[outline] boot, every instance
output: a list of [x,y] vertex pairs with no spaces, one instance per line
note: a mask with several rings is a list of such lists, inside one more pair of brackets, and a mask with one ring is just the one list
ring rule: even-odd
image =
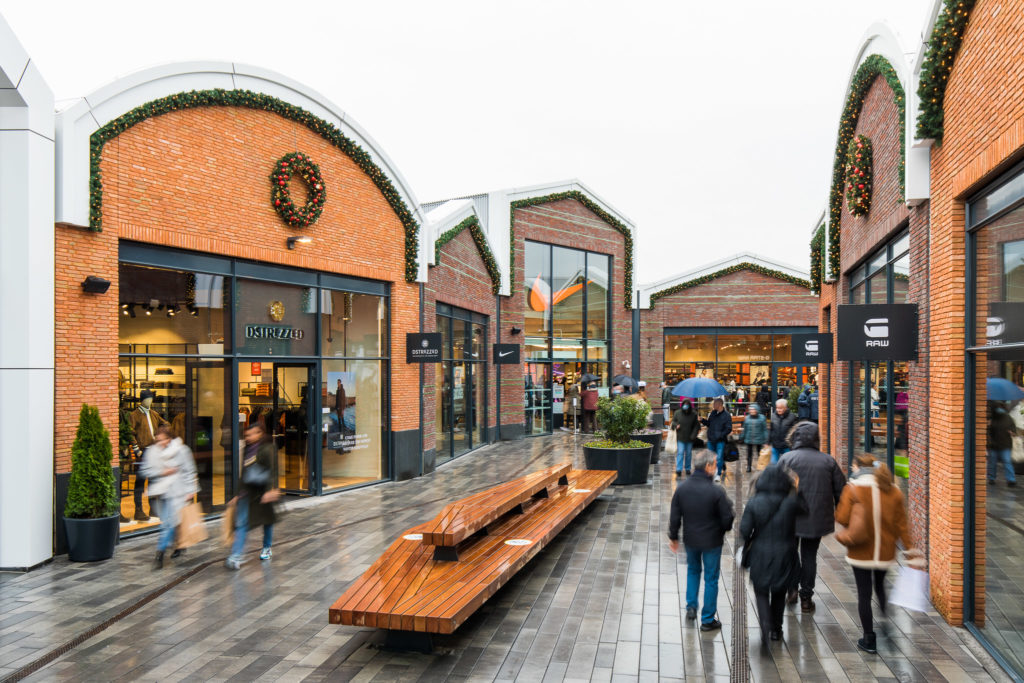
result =
[[871,654],[877,654],[876,639],[876,634],[873,632],[869,633],[865,633],[863,637],[857,641],[857,645],[859,649]]
[[177,559],[185,554],[185,549],[181,548],[176,548],[171,555],[171,559]]
[[163,567],[164,555],[164,551],[157,551],[155,557],[153,565],[153,570],[161,570]]
[[795,589],[791,589],[787,595],[786,604],[795,604],[798,599],[798,591]]
[[144,512],[141,506],[136,509],[134,516],[134,520],[139,521],[148,521],[150,518],[150,516]]
[[800,598],[801,606],[801,613],[811,613],[815,611],[815,604],[812,599],[813,598],[808,597],[808,598]]

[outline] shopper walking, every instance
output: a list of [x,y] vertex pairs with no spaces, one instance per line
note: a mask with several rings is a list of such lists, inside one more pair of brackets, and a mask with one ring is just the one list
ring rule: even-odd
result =
[[[151,507],[155,507],[161,523],[153,569],[158,570],[163,567],[165,552],[172,542],[180,520],[181,510],[199,490],[194,459],[191,451],[180,438],[173,437],[170,425],[162,424],[154,432],[154,441],[145,451],[141,468],[143,474],[149,481],[149,495]],[[172,556],[181,554],[176,550]]]
[[798,420],[810,420],[812,416],[811,400],[812,390],[811,385],[806,385],[797,400],[797,414]]
[[707,426],[707,434],[708,448],[717,454],[717,472],[715,476],[715,482],[719,482],[725,469],[724,454],[727,439],[732,432],[732,416],[724,408],[724,401],[720,397],[713,400],[713,408],[704,422]]
[[987,473],[988,485],[996,485],[998,465],[1003,464],[1007,486],[1012,487],[1016,486],[1015,472],[1012,460],[1013,438],[1017,433],[1016,425],[1005,406],[1002,402],[990,401],[987,434],[988,469]]
[[768,416],[770,412],[771,398],[771,391],[767,384],[763,382],[760,387],[755,397],[756,402],[758,403],[763,415]]
[[687,566],[686,605],[686,619],[693,621],[697,616],[699,586],[703,568],[704,582],[704,599],[701,614],[701,631],[710,631],[720,628],[722,623],[716,618],[721,555],[724,536],[732,527],[735,515],[732,501],[728,497],[723,487],[714,485],[711,478],[716,468],[715,455],[709,450],[700,450],[695,456],[695,472],[678,486],[672,498],[668,534],[670,551],[677,553],[679,549],[679,532],[682,527]]
[[846,562],[852,566],[857,589],[859,616],[862,624],[863,636],[857,644],[860,649],[872,654],[877,652],[871,603],[872,585],[885,615],[886,599],[884,582],[887,568],[895,563],[897,541],[901,541],[908,555],[920,555],[912,546],[903,495],[893,483],[892,475],[887,466],[866,453],[854,457],[853,471],[848,484],[843,490],[836,512],[836,520],[847,528],[836,531],[836,540],[848,548]]
[[748,412],[744,420],[740,440],[746,447],[747,472],[752,472],[752,462],[755,455],[760,453],[760,449],[768,441],[768,428],[766,418],[760,414],[760,408],[755,402],[748,406]]
[[598,401],[598,393],[593,384],[589,384],[582,394],[583,420],[583,432],[589,434],[595,432],[596,418],[596,413]]
[[244,435],[245,443],[240,494],[233,499],[236,505],[235,535],[230,554],[225,565],[230,569],[239,569],[242,563],[242,554],[248,529],[263,525],[263,542],[260,560],[269,560],[272,556],[273,523],[277,520],[273,504],[280,498],[280,491],[277,486],[276,455],[273,443],[268,440],[261,424],[253,423],[246,429]]
[[675,411],[670,428],[675,429],[677,438],[676,466],[675,471],[676,477],[680,477],[684,468],[687,475],[691,475],[691,460],[693,444],[699,434],[700,426],[697,414],[689,399],[683,399],[681,407]]
[[797,494],[795,482],[780,465],[769,465],[758,477],[755,483],[755,492],[746,505],[740,525],[740,534],[745,543],[744,565],[750,569],[750,580],[755,593],[762,633],[762,646],[767,648],[770,640],[781,640],[786,591],[798,581],[799,565],[795,532],[797,516],[807,512],[803,497]]
[[816,580],[816,559],[821,539],[835,530],[835,509],[846,483],[846,478],[836,460],[831,456],[820,451],[820,436],[818,426],[809,420],[796,424],[790,436],[791,449],[779,461],[779,465],[796,473],[799,478],[800,491],[806,503],[806,510],[797,516],[795,532],[799,542],[800,563],[799,592],[794,588],[788,596],[789,603],[795,603],[799,594],[802,613],[812,613],[815,609],[813,597]]
[[672,387],[666,382],[661,382],[661,404],[665,423],[667,424],[673,414],[672,407],[673,400]]
[[797,417],[789,411],[787,399],[780,398],[776,401],[775,410],[771,416],[769,431],[769,440],[772,450],[771,463],[776,464],[781,456],[788,451],[789,447],[787,440],[790,431],[797,421]]

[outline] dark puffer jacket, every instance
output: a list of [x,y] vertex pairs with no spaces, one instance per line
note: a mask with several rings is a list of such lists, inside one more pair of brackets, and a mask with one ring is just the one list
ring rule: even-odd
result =
[[778,415],[777,411],[772,410],[770,417],[769,436],[770,445],[780,450],[790,447],[787,439],[790,431],[797,421],[797,416],[787,410],[782,416]]
[[723,487],[714,484],[710,476],[704,470],[695,470],[692,476],[686,478],[677,488],[671,501],[668,537],[672,540],[678,540],[680,525],[683,529],[683,543],[685,547],[704,550],[722,547],[724,535],[732,528],[735,515],[732,501],[728,497]]
[[835,509],[847,480],[835,458],[818,450],[820,443],[818,426],[811,422],[800,422],[791,434],[792,450],[783,455],[777,465],[793,470],[799,476],[799,488],[806,503],[807,510],[796,518],[796,536],[812,538],[826,536],[835,530]]
[[712,410],[706,419],[707,429],[707,438],[708,442],[725,442],[733,428],[732,417],[725,409],[718,411]]
[[[684,399],[680,408],[676,410],[673,416],[671,427],[676,429],[677,437],[678,441],[684,443],[691,443],[696,440],[700,429],[699,419],[696,412],[688,399]],[[684,410],[683,407],[689,407],[689,410]]]
[[756,481],[754,495],[746,505],[740,527],[740,534],[746,540],[756,536],[749,545],[750,561],[750,580],[755,590],[761,592],[781,591],[795,587],[799,578],[799,561],[796,536],[794,532],[797,515],[807,510],[802,496],[793,491],[793,482],[783,469],[776,464],[766,468]]

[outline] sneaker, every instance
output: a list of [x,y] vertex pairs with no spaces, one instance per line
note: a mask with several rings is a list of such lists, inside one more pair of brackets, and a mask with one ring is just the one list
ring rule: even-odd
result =
[[702,623],[700,627],[700,631],[706,632],[713,631],[721,628],[722,625],[720,621],[715,619],[710,622]]
[[877,654],[876,641],[876,636],[873,632],[869,634],[865,634],[862,638],[857,641],[858,648],[870,654]]
[[676,470],[675,473],[675,475],[677,478],[682,476],[682,472],[680,470]]
[[697,613],[696,608],[688,607],[686,610],[686,619],[689,621],[693,621],[697,618]]
[[232,557],[228,557],[225,562],[226,568],[233,570],[239,570],[241,566],[241,562],[238,558]]
[[691,475],[691,471],[690,469],[686,469],[685,472],[686,475],[689,476]]
[[714,478],[714,482],[716,483],[720,483],[721,481],[721,477],[720,475],[716,475]]
[[260,554],[260,560],[270,560],[272,556],[272,549],[268,547],[269,548],[263,548]]
[[781,641],[783,633],[782,628],[772,628],[770,632],[770,641]]
[[176,548],[171,555],[171,559],[177,559],[185,554],[186,550],[182,548]]

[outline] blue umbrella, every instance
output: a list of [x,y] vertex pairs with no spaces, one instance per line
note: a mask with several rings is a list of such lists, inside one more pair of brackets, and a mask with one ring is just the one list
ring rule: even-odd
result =
[[679,382],[672,390],[672,395],[698,398],[707,397],[716,397],[725,395],[729,392],[718,382],[714,379],[693,377]]
[[1011,381],[1003,378],[995,377],[991,377],[986,380],[987,397],[989,400],[1008,401],[1014,401],[1024,399],[1024,391]]

